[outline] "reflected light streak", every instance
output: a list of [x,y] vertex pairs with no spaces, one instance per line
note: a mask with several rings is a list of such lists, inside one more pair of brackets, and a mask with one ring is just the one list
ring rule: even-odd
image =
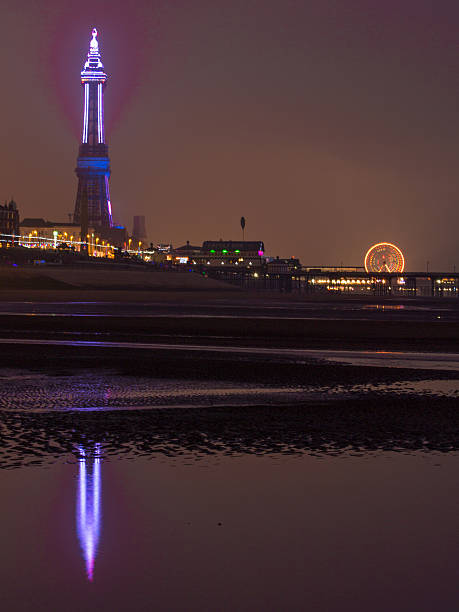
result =
[[96,558],[100,536],[101,516],[101,469],[100,444],[95,444],[91,452],[86,450],[82,447],[78,447],[80,455],[79,464],[76,519],[78,536],[85,561],[87,578],[91,581],[93,580],[95,558]]

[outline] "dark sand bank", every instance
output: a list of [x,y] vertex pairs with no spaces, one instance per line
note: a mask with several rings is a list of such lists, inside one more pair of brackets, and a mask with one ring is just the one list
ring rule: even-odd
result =
[[[53,290],[58,292],[63,299],[70,299],[67,293],[72,291],[78,294],[82,291],[109,292],[124,292],[179,291],[237,291],[236,287],[197,274],[186,272],[162,270],[139,266],[131,267],[116,264],[110,265],[87,264],[86,266],[74,266],[0,267],[0,299],[5,299],[6,294],[13,291],[18,296],[25,291],[41,292]],[[23,294],[25,299],[30,298],[30,294]]]
[[222,452],[228,455],[249,454],[261,455],[307,453],[319,456],[387,451],[406,453],[418,451],[443,453],[459,449],[459,414],[455,400],[444,399],[434,403],[424,400],[393,400],[380,401],[356,400],[304,406],[229,406],[209,408],[193,408],[99,412],[73,412],[36,414],[0,412],[0,468],[9,468],[50,463],[60,460],[78,460],[78,447],[100,443],[104,459],[140,456],[155,458],[189,455],[193,461],[205,460],[209,455]]

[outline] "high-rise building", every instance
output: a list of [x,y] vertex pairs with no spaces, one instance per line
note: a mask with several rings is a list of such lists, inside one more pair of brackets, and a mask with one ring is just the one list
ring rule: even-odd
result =
[[76,172],[78,179],[78,185],[74,216],[74,222],[86,227],[107,228],[112,228],[112,217],[109,190],[110,162],[108,155],[108,148],[105,142],[104,123],[104,107],[103,98],[107,77],[101,59],[97,37],[98,33],[94,27],[86,61],[80,76],[84,94],[83,126],[81,143],[79,149]]
[[135,215],[133,218],[133,238],[138,241],[142,241],[145,244],[147,240],[147,236],[145,220],[145,216]]

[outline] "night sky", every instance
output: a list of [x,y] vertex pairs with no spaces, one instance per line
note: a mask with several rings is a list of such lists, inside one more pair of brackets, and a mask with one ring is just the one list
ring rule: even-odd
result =
[[132,229],[132,215],[145,214],[151,241],[200,244],[205,239],[240,239],[240,215],[247,218],[246,239],[264,239],[268,254],[300,257],[305,265],[363,265],[364,253],[373,242],[388,240],[403,248],[409,270],[442,269],[459,268],[459,3],[455,0],[276,0],[181,0],[86,2],[1,0],[0,14],[2,94],[1,99],[0,200],[14,196],[22,215],[66,222],[74,207],[77,183],[74,173],[82,123],[82,90],[78,76],[85,60],[92,27],[98,27],[101,56],[110,78],[105,96],[106,132],[112,165],[111,194],[115,220]]

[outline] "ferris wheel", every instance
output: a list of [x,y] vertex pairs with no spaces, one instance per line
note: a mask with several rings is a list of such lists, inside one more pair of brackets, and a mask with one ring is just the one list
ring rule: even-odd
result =
[[387,242],[382,242],[374,245],[367,251],[364,263],[367,273],[400,273],[404,271],[405,261],[402,251],[396,246]]

